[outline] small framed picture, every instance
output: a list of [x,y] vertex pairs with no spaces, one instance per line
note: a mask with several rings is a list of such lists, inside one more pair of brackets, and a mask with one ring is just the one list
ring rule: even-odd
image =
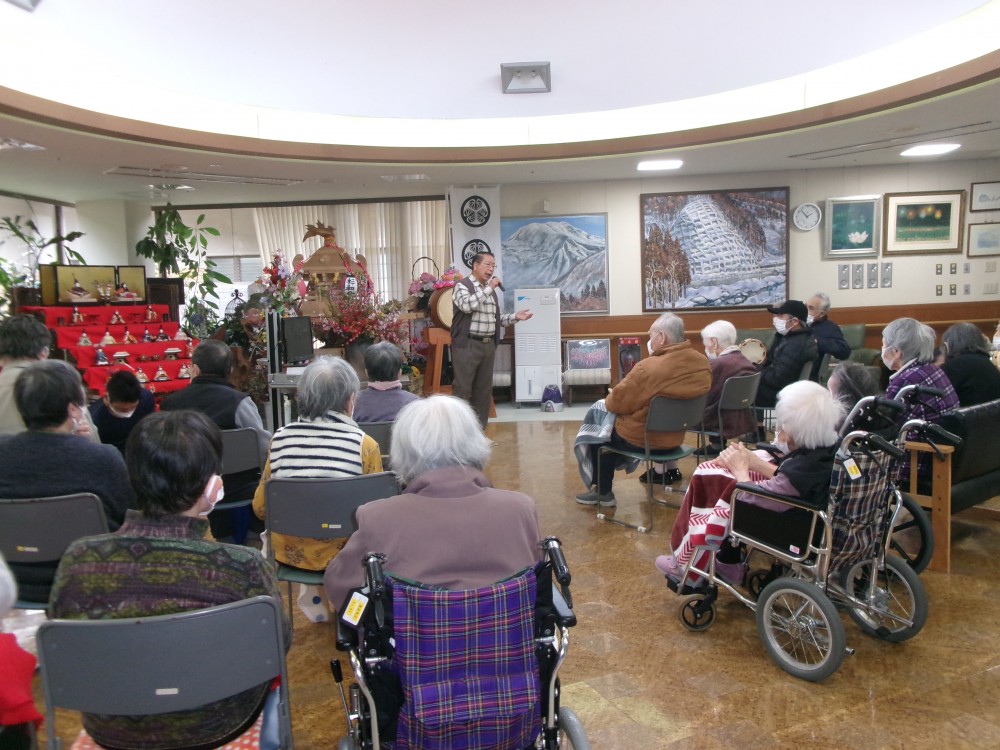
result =
[[823,259],[869,257],[878,257],[881,232],[881,196],[855,196],[840,198],[828,198],[826,204],[825,241],[823,245]]
[[965,190],[958,191],[885,194],[885,199],[883,227],[884,231],[883,255],[960,253],[964,225],[965,201]]
[[1000,223],[978,223],[969,225],[968,229],[967,252],[968,257],[983,257],[1000,255]]
[[970,212],[989,211],[1000,210],[1000,180],[995,182],[975,183],[971,183],[969,208]]

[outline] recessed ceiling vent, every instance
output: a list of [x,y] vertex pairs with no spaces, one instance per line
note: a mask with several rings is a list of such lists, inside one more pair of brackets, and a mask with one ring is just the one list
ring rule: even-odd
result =
[[272,177],[262,177],[203,173],[188,171],[175,171],[158,168],[150,168],[123,166],[104,171],[104,174],[148,178],[168,183],[174,182],[181,183],[196,181],[243,185],[280,186],[288,186],[300,184],[303,180]]

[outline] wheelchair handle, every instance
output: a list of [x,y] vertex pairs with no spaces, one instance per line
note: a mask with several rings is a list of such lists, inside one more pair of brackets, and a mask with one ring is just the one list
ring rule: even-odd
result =
[[844,421],[840,436],[842,438],[850,431],[857,417],[869,410],[877,412],[883,409],[891,411],[900,412],[904,411],[906,407],[902,402],[878,396],[867,396],[859,400],[852,409]]
[[870,433],[866,440],[881,451],[886,453],[896,459],[901,459],[905,457],[906,451],[876,434]]
[[895,397],[895,401],[901,401],[923,395],[942,397],[946,394],[944,391],[937,388],[916,384],[913,384],[902,387]]
[[958,447],[963,442],[962,438],[948,431],[944,428],[934,423],[927,423],[924,429],[936,437],[943,442],[954,447]]
[[554,574],[560,585],[560,589],[568,607],[572,609],[572,599],[569,587],[572,577],[562,550],[560,540],[555,537],[548,537],[542,541],[541,546],[546,553],[552,565]]
[[363,565],[365,569],[366,583],[373,597],[381,596],[385,590],[384,577],[382,565],[386,558],[385,554],[373,552],[369,552],[364,556]]

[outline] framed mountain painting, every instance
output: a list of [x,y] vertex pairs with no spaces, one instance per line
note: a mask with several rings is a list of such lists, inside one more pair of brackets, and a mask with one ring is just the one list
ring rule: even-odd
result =
[[500,223],[503,264],[504,310],[514,311],[514,290],[518,288],[547,286],[560,288],[562,314],[605,314],[609,313],[607,226],[607,214],[586,214],[555,216],[502,218]]

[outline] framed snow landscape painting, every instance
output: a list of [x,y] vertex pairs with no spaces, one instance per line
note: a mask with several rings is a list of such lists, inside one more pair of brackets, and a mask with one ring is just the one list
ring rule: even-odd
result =
[[644,312],[689,308],[725,308],[774,304],[785,300],[787,292],[788,219],[789,191],[787,187],[742,190],[646,194],[640,195],[641,232],[642,236],[641,263]]
[[548,286],[560,288],[561,314],[605,314],[609,313],[608,294],[607,214],[501,218],[500,222],[504,291],[504,310],[514,311],[514,289],[527,287]]

